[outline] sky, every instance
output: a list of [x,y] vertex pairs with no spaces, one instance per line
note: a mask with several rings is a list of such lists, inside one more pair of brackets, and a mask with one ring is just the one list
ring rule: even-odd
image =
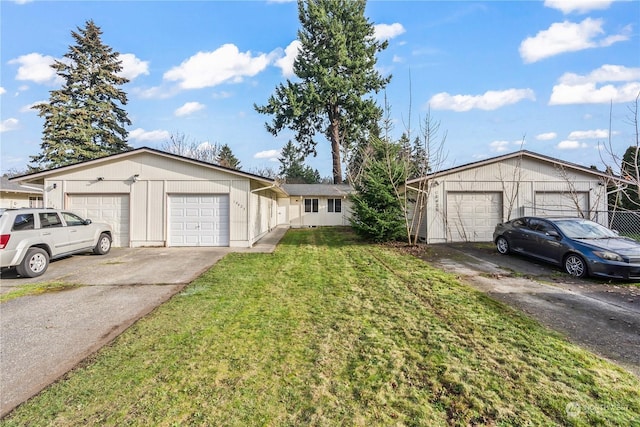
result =
[[[406,132],[419,137],[428,113],[440,127],[435,142],[443,142],[440,170],[524,149],[574,163],[602,168],[637,142],[631,113],[640,92],[640,1],[584,0],[492,1],[368,1],[365,16],[374,26],[376,39],[389,41],[388,48],[378,54],[376,67],[382,75],[392,77],[384,92],[371,95],[382,105],[386,100],[395,138]],[[44,121],[31,106],[49,99],[49,91],[61,88],[61,82],[49,64],[61,58],[75,42],[71,34],[91,20],[102,30],[102,41],[122,56],[122,75],[131,81],[121,87],[129,96],[125,108],[132,123],[128,129],[130,146],[161,149],[171,137],[181,135],[192,144],[228,144],[246,172],[278,171],[280,150],[294,136],[288,129],[273,137],[264,127],[273,117],[255,112],[254,104],[265,105],[279,83],[297,80],[291,68],[299,45],[296,39],[299,26],[296,1],[54,1],[0,0],[0,168],[3,173],[25,171],[31,156],[39,154]],[[330,142],[318,135],[318,154],[305,162],[326,177],[332,176]]]

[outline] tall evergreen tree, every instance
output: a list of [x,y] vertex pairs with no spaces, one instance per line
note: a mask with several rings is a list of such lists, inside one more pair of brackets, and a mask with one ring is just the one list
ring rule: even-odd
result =
[[31,170],[41,170],[80,162],[132,149],[127,142],[128,133],[124,126],[132,124],[122,106],[127,104],[126,92],[118,88],[129,80],[117,75],[123,69],[119,54],[101,41],[102,30],[91,20],[86,22],[85,27],[71,33],[76,43],[70,47],[63,60],[56,60],[52,67],[64,82],[61,89],[50,91],[49,103],[41,103],[33,106],[45,120],[40,154],[31,157]]
[[230,147],[226,143],[219,148],[218,154],[216,158],[216,162],[221,166],[234,169],[240,169],[240,162],[237,158],[233,153]]
[[294,130],[302,155],[316,154],[317,142],[313,139],[317,133],[323,134],[331,142],[333,183],[343,183],[341,149],[348,153],[354,147],[367,140],[372,126],[376,125],[382,113],[373,98],[367,96],[384,88],[391,78],[383,78],[375,68],[377,53],[387,47],[388,43],[375,40],[373,24],[364,16],[366,0],[298,0],[298,13],[301,26],[298,32],[298,38],[301,44],[300,50],[294,62],[294,72],[300,81],[280,84],[265,106],[253,105],[257,112],[274,116],[271,124],[266,123],[267,130],[275,136],[284,128]]
[[[622,177],[631,181],[637,184],[640,183],[640,148],[637,146],[629,146],[623,156],[621,164],[621,173]],[[619,195],[618,207],[623,209],[636,211],[640,209],[640,198],[638,194],[638,185],[630,185],[627,189],[623,191]]]
[[320,182],[320,176],[318,170],[314,170],[309,166],[304,164],[303,156],[300,153],[297,147],[290,141],[283,148],[280,159],[279,157],[280,165],[279,176],[284,179],[286,183],[302,183],[311,184]]

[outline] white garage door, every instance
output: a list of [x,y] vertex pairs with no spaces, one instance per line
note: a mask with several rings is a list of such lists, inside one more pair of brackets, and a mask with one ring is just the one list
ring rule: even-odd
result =
[[229,246],[229,195],[169,195],[169,239],[168,246]]
[[447,192],[447,233],[449,241],[456,242],[466,241],[473,242],[480,242],[491,241],[494,229],[497,223],[502,222],[502,194],[498,192],[485,193],[463,192]]
[[72,194],[68,196],[68,204],[67,208],[71,211],[77,213],[84,218],[88,218],[95,222],[105,222],[111,225],[113,232],[113,241],[112,243],[114,247],[129,247],[129,196],[120,194],[92,194],[88,195]]
[[544,217],[561,216],[579,217],[583,215],[588,218],[588,212],[589,200],[587,192],[562,193],[560,192],[537,192],[535,195],[535,215]]

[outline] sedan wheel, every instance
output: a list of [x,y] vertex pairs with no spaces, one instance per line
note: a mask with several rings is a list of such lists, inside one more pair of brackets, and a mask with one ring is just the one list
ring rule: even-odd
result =
[[508,241],[503,237],[501,235],[496,241],[496,245],[497,251],[501,254],[508,254],[510,250]]
[[587,269],[586,264],[581,256],[573,254],[569,254],[565,259],[564,263],[565,271],[572,276],[579,278],[585,277],[587,273]]

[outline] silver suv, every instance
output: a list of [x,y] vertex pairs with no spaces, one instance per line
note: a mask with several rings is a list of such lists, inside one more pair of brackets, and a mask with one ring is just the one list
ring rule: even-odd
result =
[[101,255],[106,254],[110,251],[112,238],[112,230],[108,224],[92,222],[68,211],[49,209],[0,209],[0,268],[16,267],[17,274],[24,277],[36,277],[42,275],[48,267],[49,260],[77,253],[91,251]]

